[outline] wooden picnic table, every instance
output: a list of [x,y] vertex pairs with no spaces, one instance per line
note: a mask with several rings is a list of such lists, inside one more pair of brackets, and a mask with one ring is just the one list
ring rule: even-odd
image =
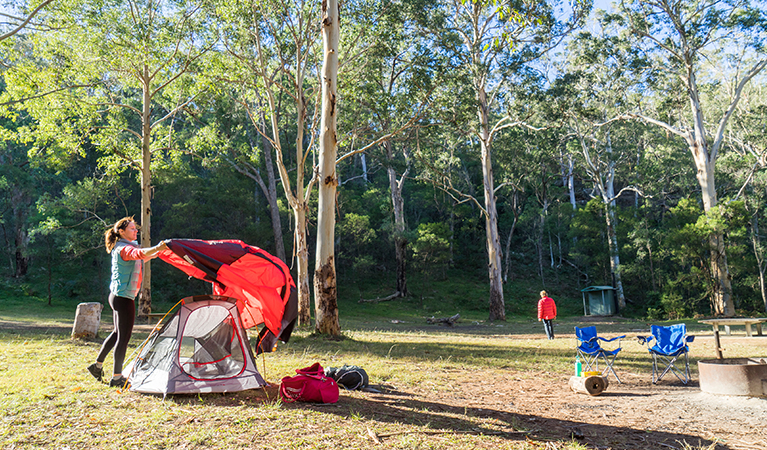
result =
[[719,332],[719,326],[724,326],[726,335],[730,337],[731,333],[730,326],[745,326],[747,336],[752,338],[752,325],[756,325],[757,335],[762,336],[762,323],[767,322],[767,318],[721,318],[717,319],[711,319],[699,320],[700,323],[712,325],[715,332]]

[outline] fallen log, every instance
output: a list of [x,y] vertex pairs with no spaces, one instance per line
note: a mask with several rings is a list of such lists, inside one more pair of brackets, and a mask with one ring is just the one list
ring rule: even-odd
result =
[[569,381],[569,385],[572,390],[579,393],[586,393],[592,396],[600,395],[608,386],[608,382],[606,378],[599,376],[580,377],[576,376],[572,376]]
[[444,323],[449,326],[451,326],[456,322],[457,322],[460,317],[460,314],[457,314],[453,316],[448,318],[436,318],[432,316],[432,317],[427,319],[427,323],[432,324],[440,323]]
[[380,298],[382,297],[378,297],[374,299],[362,299],[358,300],[358,303],[374,303],[388,301],[398,298],[404,297],[404,296],[401,291],[397,291],[392,294],[386,297]]

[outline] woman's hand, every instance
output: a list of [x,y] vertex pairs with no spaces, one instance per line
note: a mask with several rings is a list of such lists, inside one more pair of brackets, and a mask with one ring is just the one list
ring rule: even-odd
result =
[[165,250],[168,248],[166,240],[162,240],[158,245],[144,250],[144,261],[150,260],[158,257],[160,252]]

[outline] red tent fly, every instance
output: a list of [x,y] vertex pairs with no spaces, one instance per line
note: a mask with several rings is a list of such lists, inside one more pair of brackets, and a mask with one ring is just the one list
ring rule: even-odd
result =
[[248,245],[238,240],[223,240],[211,241],[188,239],[172,239],[167,241],[169,248],[159,254],[161,259],[193,277],[213,283],[213,294],[236,298],[243,325],[247,329],[263,324],[258,340],[257,353],[273,351],[277,340],[287,342],[297,319],[297,299],[296,286],[285,263],[262,249]]

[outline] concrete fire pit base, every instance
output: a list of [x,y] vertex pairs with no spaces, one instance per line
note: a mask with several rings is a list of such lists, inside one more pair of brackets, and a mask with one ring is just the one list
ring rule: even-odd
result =
[[767,397],[767,358],[734,358],[730,359],[723,359],[703,360],[698,362],[700,385],[702,391],[714,394],[762,397]]

